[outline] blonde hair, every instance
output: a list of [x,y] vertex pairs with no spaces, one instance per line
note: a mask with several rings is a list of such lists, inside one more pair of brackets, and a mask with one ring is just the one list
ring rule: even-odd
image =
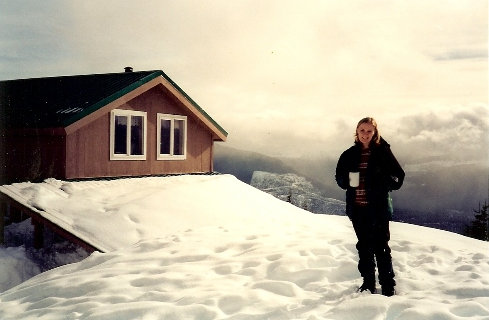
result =
[[359,121],[356,128],[354,138],[355,136],[355,143],[360,143],[358,136],[358,127],[362,124],[367,123],[372,125],[375,129],[375,131],[371,141],[378,145],[380,144],[380,139],[381,137],[378,128],[377,123],[374,118],[370,117],[365,117]]

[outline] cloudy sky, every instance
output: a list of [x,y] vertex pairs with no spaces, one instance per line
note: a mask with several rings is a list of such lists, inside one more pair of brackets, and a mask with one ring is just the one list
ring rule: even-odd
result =
[[422,158],[450,156],[463,161],[487,161],[489,144],[488,79],[488,4],[486,0],[350,0],[314,0],[302,1],[280,0],[151,0],[137,1],[0,0],[0,80],[65,75],[118,72],[128,65],[137,70],[162,69],[229,132],[228,146],[275,155],[337,155],[352,143],[352,134],[359,119],[368,115],[376,118],[385,137],[406,162]]

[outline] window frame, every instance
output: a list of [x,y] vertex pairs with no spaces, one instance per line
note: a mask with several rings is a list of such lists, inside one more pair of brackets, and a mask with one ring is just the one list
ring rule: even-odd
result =
[[[170,114],[157,113],[157,139],[156,150],[157,160],[186,160],[187,154],[187,135],[188,127],[187,116],[180,115]],[[174,144],[175,140],[174,133],[174,127],[175,120],[183,120],[184,125],[183,136],[183,155],[174,155]],[[161,120],[169,120],[171,124],[170,127],[170,154],[160,154],[161,148]]]
[[[142,111],[128,110],[119,109],[115,109],[111,111],[110,122],[110,160],[147,160],[147,112]],[[131,119],[133,116],[138,117],[143,117],[143,128],[142,155],[135,155],[131,154]],[[127,151],[126,154],[115,154],[115,120],[117,116],[122,116],[127,117],[126,148]]]

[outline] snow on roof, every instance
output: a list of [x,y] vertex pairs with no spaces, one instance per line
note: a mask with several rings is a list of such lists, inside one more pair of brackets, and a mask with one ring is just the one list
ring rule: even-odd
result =
[[[240,224],[258,218],[276,218],[277,213],[267,209],[268,200],[282,204],[282,202],[265,193],[251,187],[230,175],[187,175],[179,176],[128,178],[109,180],[95,180],[71,182],[52,179],[48,179],[41,183],[16,183],[9,185],[0,186],[0,191],[74,235],[104,252],[108,252],[130,246],[142,240],[160,237],[187,228],[211,226],[217,221],[226,221],[226,224]],[[229,213],[225,209],[228,202],[236,205],[251,206],[255,203],[254,211],[261,214],[246,215],[239,212]],[[265,197],[267,201],[256,201]]]

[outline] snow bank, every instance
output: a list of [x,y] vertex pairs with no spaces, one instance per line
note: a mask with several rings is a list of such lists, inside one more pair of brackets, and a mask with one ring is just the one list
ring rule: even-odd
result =
[[[33,228],[30,218],[19,223],[12,223],[5,227],[4,232],[4,237],[6,240],[4,246],[0,246],[0,270],[2,271],[0,275],[0,293],[19,284],[44,271],[48,270],[71,263],[78,262],[86,258],[88,254],[85,250],[63,239],[55,237],[52,233],[50,238],[44,241],[50,245],[46,248],[36,249],[33,246]],[[49,233],[45,232],[45,238]]]
[[40,273],[41,271],[39,267],[28,258],[24,247],[9,247],[9,248],[0,248],[0,293],[15,286]]
[[[110,211],[113,219],[133,217],[129,222],[140,232],[127,234],[129,239],[122,241],[117,228],[125,225],[119,221],[103,226],[109,234],[99,239],[114,240],[120,248],[108,253],[95,253],[83,261],[43,273],[7,291],[0,295],[0,319],[235,319],[398,319],[407,320],[430,319],[489,319],[489,244],[448,232],[393,222],[391,244],[398,284],[396,297],[388,297],[355,292],[361,281],[356,267],[357,259],[354,233],[347,218],[338,216],[314,215],[257,190],[229,176],[164,178],[159,182],[150,180],[122,181],[92,185],[59,183],[67,197],[94,204],[101,216]],[[85,218],[72,214],[73,228],[78,230]],[[38,203],[47,207],[50,203],[38,197]],[[114,202],[105,202],[113,197]]]

